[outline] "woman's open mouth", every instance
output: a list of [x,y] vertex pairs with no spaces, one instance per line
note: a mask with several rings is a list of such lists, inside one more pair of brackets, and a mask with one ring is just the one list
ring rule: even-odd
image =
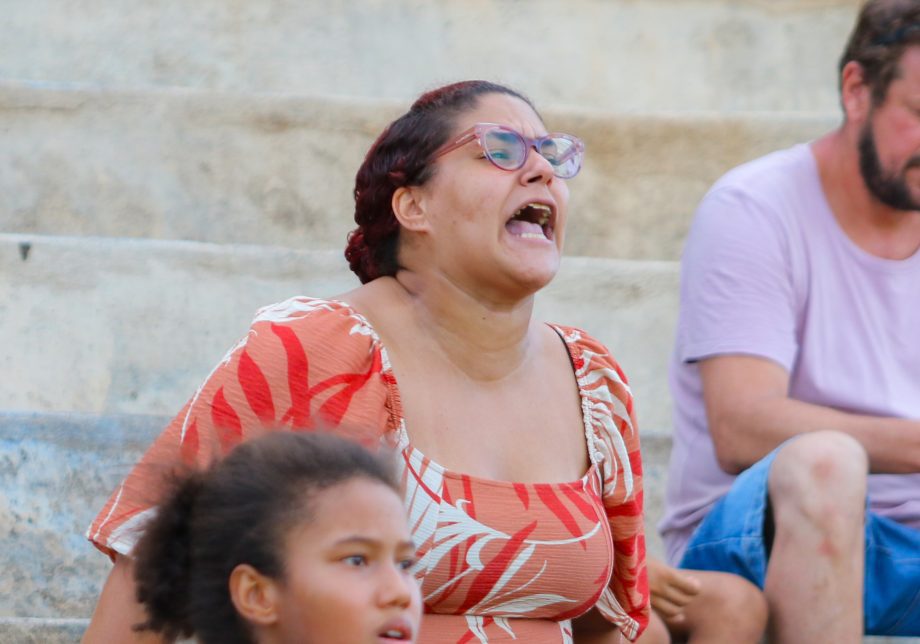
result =
[[538,202],[530,202],[517,209],[510,220],[505,225],[506,229],[513,235],[526,239],[553,240],[554,234],[555,214],[553,208],[549,204]]

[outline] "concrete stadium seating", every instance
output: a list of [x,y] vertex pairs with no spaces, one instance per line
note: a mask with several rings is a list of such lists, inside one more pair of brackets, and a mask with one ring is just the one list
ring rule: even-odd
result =
[[[407,106],[390,101],[231,94],[162,87],[133,91],[8,83],[0,85],[0,116],[7,125],[0,163],[0,191],[6,195],[0,210],[4,232],[46,232],[54,234],[183,239],[224,243],[273,244],[302,248],[341,248],[352,227],[354,174],[374,137]],[[574,132],[586,140],[587,154],[583,172],[572,181],[566,244],[567,254],[636,259],[677,259],[694,207],[713,181],[729,168],[773,150],[814,138],[838,122],[834,114],[613,113],[608,111],[547,108],[544,115],[552,129]]]
[[839,122],[834,68],[859,0],[508,0],[454,2],[357,0],[332,2],[212,0],[139,3],[122,0],[33,0],[3,14],[0,27],[0,422],[0,644],[78,642],[110,564],[82,537],[88,522],[155,435],[247,327],[257,307],[295,295],[334,296],[357,286],[341,255],[351,220],[353,176],[370,142],[420,91],[460,78],[482,77],[508,83],[532,96],[550,128],[579,134],[588,145],[585,169],[572,183],[564,266],[555,282],[536,298],[537,317],[584,328],[606,343],[631,380],[643,439],[649,550],[662,553],[654,527],[661,514],[670,438],[670,400],[665,377],[676,318],[680,251],[695,205],[714,180],[729,168],[761,154],[818,136]]
[[[13,366],[18,376],[0,390],[0,409],[158,414],[175,414],[223,354],[245,333],[257,308],[298,295],[332,297],[359,285],[339,251],[298,251],[273,247],[225,245],[136,239],[0,235],[0,337],[17,338],[0,346],[0,361]],[[658,339],[672,336],[677,294],[676,265],[672,262],[649,262],[569,257],[553,284],[537,297],[536,314],[545,320],[582,327],[606,343],[631,379],[645,427],[669,427],[669,398],[662,374],[666,371],[669,343]]]
[[431,2],[426,0],[300,2],[295,0],[254,3],[243,0],[166,0],[143,6],[129,0],[33,0],[4,15],[8,28],[0,42],[0,78],[52,80],[129,87],[164,85],[250,92],[345,96],[377,96],[407,101],[429,87],[462,78],[494,78],[522,88],[541,105],[564,104],[611,110],[836,110],[835,66],[859,0],[565,0]]

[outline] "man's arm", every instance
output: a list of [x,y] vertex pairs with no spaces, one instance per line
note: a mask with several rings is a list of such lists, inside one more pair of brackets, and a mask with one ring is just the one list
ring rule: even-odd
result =
[[846,433],[859,441],[868,454],[871,471],[875,473],[920,473],[920,420],[912,420],[869,416],[849,413],[792,399],[788,397],[789,376],[785,369],[771,360],[746,355],[724,355],[705,359],[698,363],[702,381],[706,411],[718,461],[723,470],[734,475],[759,460],[786,439],[801,433],[831,429]]
[[133,574],[133,563],[130,558],[118,555],[101,594],[89,626],[82,639],[83,644],[109,644],[115,642],[127,644],[166,644],[166,640],[156,634],[147,631],[139,633],[132,630],[133,625],[146,622],[146,615],[143,608],[135,598],[135,584]]

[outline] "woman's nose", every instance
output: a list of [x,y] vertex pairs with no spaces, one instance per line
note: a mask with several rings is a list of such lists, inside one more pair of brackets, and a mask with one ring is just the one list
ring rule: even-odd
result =
[[528,184],[537,182],[550,183],[555,177],[551,163],[542,155],[537,150],[535,145],[528,148],[528,155],[524,167],[524,171],[521,176],[522,178],[522,183]]

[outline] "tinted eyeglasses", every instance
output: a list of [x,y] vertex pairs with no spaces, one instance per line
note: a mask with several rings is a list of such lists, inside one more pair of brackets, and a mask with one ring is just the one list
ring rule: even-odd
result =
[[529,138],[505,126],[492,123],[477,123],[437,150],[434,154],[435,159],[476,139],[488,160],[497,167],[504,170],[513,171],[524,166],[531,147],[550,163],[555,176],[565,179],[573,178],[581,168],[584,157],[585,145],[580,139],[571,135],[559,133],[551,133],[541,137]]

